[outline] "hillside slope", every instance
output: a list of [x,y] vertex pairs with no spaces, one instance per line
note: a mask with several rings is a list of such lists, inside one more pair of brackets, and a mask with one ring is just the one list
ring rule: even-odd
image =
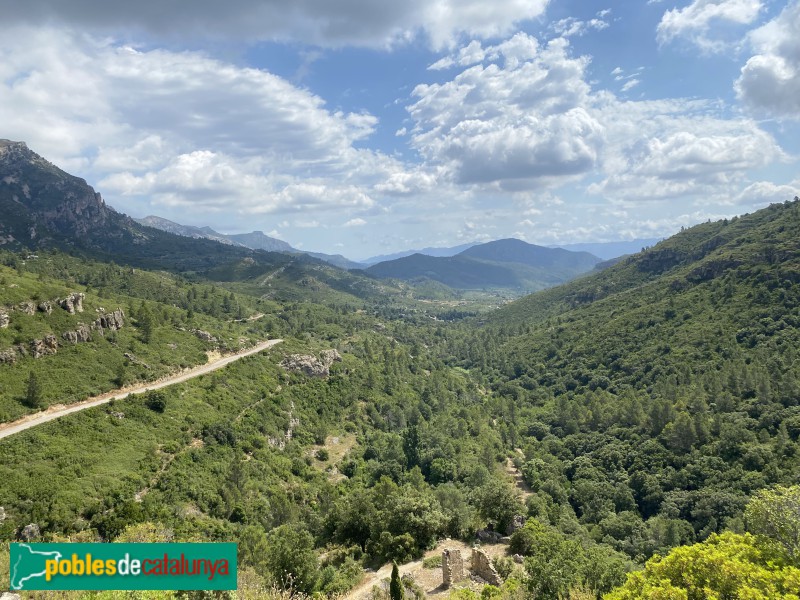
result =
[[499,395],[494,416],[509,447],[523,449],[522,472],[536,494],[529,502],[534,513],[569,531],[558,512],[568,506],[596,540],[602,539],[633,557],[646,556],[670,546],[704,539],[727,528],[741,529],[742,509],[754,491],[776,483],[795,484],[800,459],[800,231],[800,201],[794,200],[735,219],[695,226],[600,273],[521,299],[493,313],[478,330],[462,327],[460,336],[454,334],[444,350]]

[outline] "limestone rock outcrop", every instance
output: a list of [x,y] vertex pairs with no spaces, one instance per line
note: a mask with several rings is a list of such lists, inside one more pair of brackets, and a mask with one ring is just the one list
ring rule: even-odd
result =
[[32,302],[24,302],[19,304],[17,309],[21,312],[27,315],[33,315],[35,312],[35,304]]
[[52,304],[50,301],[42,301],[37,305],[37,309],[41,312],[48,314],[48,315],[51,314],[53,309]]
[[76,344],[80,342],[87,342],[91,340],[91,330],[89,326],[81,323],[75,331],[68,331],[62,334],[63,339],[73,344]]
[[280,364],[286,371],[302,373],[311,377],[324,378],[330,376],[330,366],[334,363],[343,360],[336,349],[322,351],[319,358],[309,355],[294,354],[287,356]]
[[216,343],[218,340],[210,333],[206,331],[202,330],[193,330],[193,332],[200,340],[211,343]]
[[70,314],[74,314],[77,312],[83,312],[83,301],[86,296],[82,293],[75,292],[63,299],[58,301],[59,305]]
[[27,525],[22,528],[19,534],[20,539],[26,542],[31,542],[39,538],[41,535],[40,527],[36,523],[32,523]]
[[48,334],[42,339],[35,339],[31,341],[31,351],[33,358],[37,359],[43,356],[56,354],[58,349],[58,341],[54,334]]
[[0,352],[0,364],[13,364],[16,362],[17,354],[13,348],[9,348]]
[[7,312],[0,312],[0,328],[7,328],[10,322],[10,318]]
[[323,350],[320,354],[320,358],[322,362],[328,366],[330,366],[335,362],[342,362],[342,357],[336,349],[329,349],[327,350]]
[[92,324],[92,329],[98,330],[102,334],[104,330],[116,331],[120,329],[124,326],[124,321],[125,317],[124,312],[120,307],[118,309],[110,313],[102,313]]

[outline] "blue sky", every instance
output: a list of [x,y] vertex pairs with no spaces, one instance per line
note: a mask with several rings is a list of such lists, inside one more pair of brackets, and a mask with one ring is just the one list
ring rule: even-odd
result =
[[151,214],[228,233],[262,230],[299,248],[343,254],[356,259],[410,248],[514,237],[541,244],[657,237],[705,220],[741,214],[799,194],[800,1],[740,0],[561,1],[557,0],[410,0],[401,4],[366,0],[228,0],[110,2],[106,1],[0,0],[3,19],[0,53],[0,137],[19,140],[63,168],[88,180],[116,209],[137,217]]

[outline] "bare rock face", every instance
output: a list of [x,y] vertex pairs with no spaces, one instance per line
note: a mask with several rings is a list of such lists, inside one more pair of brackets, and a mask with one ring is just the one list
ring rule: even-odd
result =
[[335,362],[342,362],[342,357],[336,349],[329,349],[321,352],[320,358],[322,363],[329,367]]
[[70,314],[74,314],[77,312],[83,312],[84,309],[82,304],[85,294],[76,292],[71,294],[62,300],[58,300],[59,305]]
[[43,301],[38,304],[37,309],[41,312],[43,312],[47,314],[51,314],[53,309],[52,304],[51,302],[47,301]]
[[308,376],[322,378],[329,376],[329,367],[322,363],[319,359],[312,355],[306,355],[294,354],[288,356],[280,363],[281,367],[288,371],[293,372],[302,373]]
[[319,358],[312,355],[293,354],[288,356],[280,363],[283,368],[288,371],[302,373],[311,377],[324,378],[330,376],[330,367],[335,362],[341,362],[342,358],[336,349],[329,349],[321,352]]
[[18,310],[23,313],[27,315],[33,315],[35,312],[35,306],[33,302],[23,302],[18,305]]
[[0,328],[6,328],[9,326],[10,320],[8,313],[4,312],[0,312]]
[[15,364],[17,356],[17,352],[12,348],[0,351],[0,364]]
[[286,357],[280,364],[286,371],[302,373],[311,377],[324,378],[330,376],[330,366],[334,363],[343,360],[336,349],[331,349],[321,352],[320,358],[310,355],[293,354]]
[[119,308],[111,313],[104,313],[93,322],[92,327],[93,329],[98,330],[102,333],[104,329],[114,331],[121,329],[124,325],[124,314],[123,309]]
[[89,326],[81,323],[75,331],[68,331],[62,334],[63,339],[73,344],[90,341],[91,337],[91,330]]
[[39,527],[36,523],[31,523],[22,528],[19,534],[20,539],[21,539],[25,542],[31,542],[37,539],[41,536],[41,532]]
[[218,340],[210,333],[206,331],[202,330],[193,330],[194,335],[203,341],[211,343],[216,343]]
[[49,334],[43,339],[35,339],[31,341],[31,352],[34,359],[37,359],[47,355],[53,355],[57,353],[58,345],[57,338],[53,334]]

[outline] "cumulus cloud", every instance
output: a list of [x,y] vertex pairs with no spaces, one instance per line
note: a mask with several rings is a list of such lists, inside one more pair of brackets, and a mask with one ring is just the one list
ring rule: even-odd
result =
[[737,96],[752,108],[776,115],[795,119],[800,118],[800,2],[794,1],[783,9],[776,18],[750,33],[749,40],[757,53],[746,62],[735,85]]
[[774,203],[789,201],[800,195],[800,178],[788,184],[778,184],[767,181],[761,181],[755,182],[742,189],[738,194],[726,199],[728,204],[735,205],[744,205],[756,208],[765,206]]
[[67,3],[59,0],[27,0],[23,2],[0,0],[4,26],[19,24],[66,24],[82,30],[129,32],[136,35],[151,35],[158,39],[181,39],[198,36],[214,39],[263,41],[267,40],[294,41],[324,46],[360,45],[382,47],[404,43],[422,34],[434,48],[448,47],[462,34],[484,38],[507,35],[519,22],[540,17],[549,0],[510,0],[501,4],[486,3],[482,0],[411,0],[389,3],[370,0],[298,0],[288,3],[277,0],[230,0],[224,3],[213,0],[144,0],[134,3],[109,2],[105,0],[79,0]]
[[593,30],[598,31],[608,28],[610,23],[604,18],[610,14],[610,10],[603,10],[598,13],[596,17],[585,21],[570,17],[562,19],[551,24],[551,29],[560,36],[565,37],[582,36]]
[[251,214],[299,210],[303,208],[363,208],[372,206],[371,186],[404,169],[395,159],[353,145],[371,135],[378,120],[372,115],[327,110],[323,99],[264,70],[238,67],[196,52],[144,51],[85,36],[55,30],[17,28],[6,31],[0,46],[0,117],[6,137],[24,140],[40,154],[98,184],[114,205],[118,199],[124,210],[130,197],[146,198],[152,206],[191,206]]
[[358,227],[363,226],[367,224],[367,221],[363,219],[359,218],[355,218],[348,221],[343,224],[344,227]]
[[787,158],[772,136],[760,129],[755,122],[745,119],[727,119],[714,115],[712,104],[701,101],[684,101],[624,102],[609,100],[601,107],[603,121],[609,123],[604,168],[606,178],[589,186],[590,193],[601,194],[609,198],[629,201],[689,197],[700,197],[716,194],[733,194],[743,186],[749,171]]
[[483,54],[488,63],[471,66],[446,83],[416,86],[412,94],[417,100],[407,108],[415,124],[412,133],[412,144],[427,160],[436,165],[458,183],[498,184],[502,187],[549,185],[588,171],[594,166],[602,136],[602,127],[585,109],[589,87],[583,78],[588,59],[569,57],[567,41],[560,37],[542,48],[532,36],[519,33],[504,43],[486,49]]
[[762,0],[695,0],[685,8],[674,8],[665,12],[657,28],[657,36],[660,43],[667,43],[679,38],[687,39],[707,51],[718,51],[726,46],[724,39],[710,35],[713,27],[719,29],[726,26],[747,25],[753,23],[757,18],[763,6]]
[[[700,198],[721,192],[732,196],[746,184],[750,171],[787,158],[773,137],[749,119],[731,119],[720,106],[708,101],[680,99],[669,101],[625,101],[607,91],[593,91],[586,80],[587,58],[573,56],[568,42],[561,37],[542,47],[534,37],[520,33],[500,44],[484,48],[471,44],[452,54],[454,64],[461,64],[467,55],[479,60],[441,83],[419,85],[413,90],[414,102],[407,108],[414,124],[410,129],[411,143],[425,159],[437,186],[445,182],[461,189],[472,190],[478,198],[498,193],[512,199],[523,190],[543,191],[593,178],[586,191],[617,201]],[[415,177],[405,171],[383,184],[385,190],[410,191]],[[618,67],[610,73],[622,82],[622,93],[639,85],[638,70],[628,76]]]

